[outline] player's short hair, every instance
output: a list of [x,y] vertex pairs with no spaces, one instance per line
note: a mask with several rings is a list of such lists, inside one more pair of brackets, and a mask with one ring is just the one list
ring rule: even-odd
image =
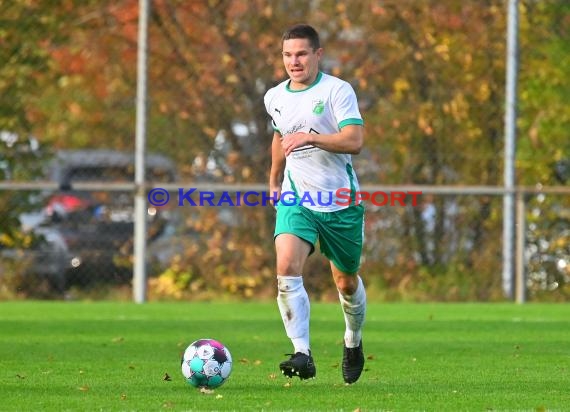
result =
[[308,39],[311,46],[314,50],[318,50],[321,46],[318,32],[311,26],[306,24],[296,24],[285,31],[282,37],[282,41],[293,39]]

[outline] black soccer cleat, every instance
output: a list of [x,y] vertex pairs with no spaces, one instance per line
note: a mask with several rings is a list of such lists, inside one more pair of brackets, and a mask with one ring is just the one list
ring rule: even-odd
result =
[[279,366],[281,371],[286,377],[290,378],[297,376],[302,380],[313,378],[316,376],[316,368],[310,350],[309,355],[299,352],[293,354],[289,354],[291,358],[285,361],[281,362]]
[[343,378],[346,384],[351,384],[355,382],[359,379],[362,372],[364,365],[364,356],[362,346],[362,340],[356,348],[347,348],[345,344],[344,349],[342,367]]

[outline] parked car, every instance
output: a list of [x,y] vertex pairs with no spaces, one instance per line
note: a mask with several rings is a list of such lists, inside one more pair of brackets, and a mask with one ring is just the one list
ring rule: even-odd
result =
[[[12,273],[20,276],[18,290],[27,284],[28,289],[38,289],[38,283],[45,283],[41,288],[58,293],[64,292],[67,280],[65,275],[73,266],[76,258],[69,249],[65,240],[60,232],[54,228],[41,226],[34,229],[35,239],[28,248],[0,248],[0,256],[4,267],[3,274]],[[16,272],[16,268],[21,269]]]
[[[76,190],[73,185],[77,182],[130,182],[134,181],[135,163],[134,154],[107,150],[68,150],[59,152],[51,165],[49,174],[52,179],[60,183],[61,190],[51,195],[46,206],[46,212],[50,217],[51,225],[57,228],[66,240],[71,252],[77,256],[77,265],[70,270],[68,276],[70,281],[84,285],[92,281],[117,281],[122,282],[130,279],[132,275],[132,249],[134,226],[134,198],[132,192],[100,190],[88,192]],[[164,183],[173,182],[176,178],[176,169],[173,162],[165,156],[150,153],[145,159],[146,171],[146,180],[156,183]],[[149,208],[147,215],[149,240],[162,231],[170,212],[162,209]]]
[[[60,190],[43,192],[40,218],[26,225],[40,240],[36,250],[29,249],[26,253],[31,261],[30,270],[41,276],[54,280],[54,286],[61,289],[74,284],[83,286],[96,282],[128,282],[132,276],[132,252],[134,225],[134,197],[132,191],[112,191],[105,187],[106,182],[130,182],[134,181],[135,159],[132,153],[96,149],[92,150],[60,150],[48,165],[46,172],[47,178],[58,183]],[[173,162],[165,156],[151,154],[146,157],[146,179],[155,183],[173,182],[176,178],[176,169]],[[163,229],[172,212],[164,209],[149,208],[147,212],[149,240],[157,236]],[[77,190],[76,182],[88,182],[95,186],[94,191]]]

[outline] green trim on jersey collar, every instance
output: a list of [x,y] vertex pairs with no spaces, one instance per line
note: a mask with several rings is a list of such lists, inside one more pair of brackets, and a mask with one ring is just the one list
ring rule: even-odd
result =
[[286,85],[286,90],[292,93],[304,92],[305,91],[310,89],[316,85],[317,84],[318,84],[322,77],[323,74],[320,70],[314,82],[308,87],[304,89],[300,90],[292,90],[290,87],[291,80],[288,81]]

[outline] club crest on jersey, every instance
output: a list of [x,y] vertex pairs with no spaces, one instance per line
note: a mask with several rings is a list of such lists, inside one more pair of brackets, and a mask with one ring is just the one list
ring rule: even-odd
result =
[[323,100],[319,100],[321,99],[317,100],[313,100],[313,113],[317,115],[321,115],[324,111],[325,106]]

